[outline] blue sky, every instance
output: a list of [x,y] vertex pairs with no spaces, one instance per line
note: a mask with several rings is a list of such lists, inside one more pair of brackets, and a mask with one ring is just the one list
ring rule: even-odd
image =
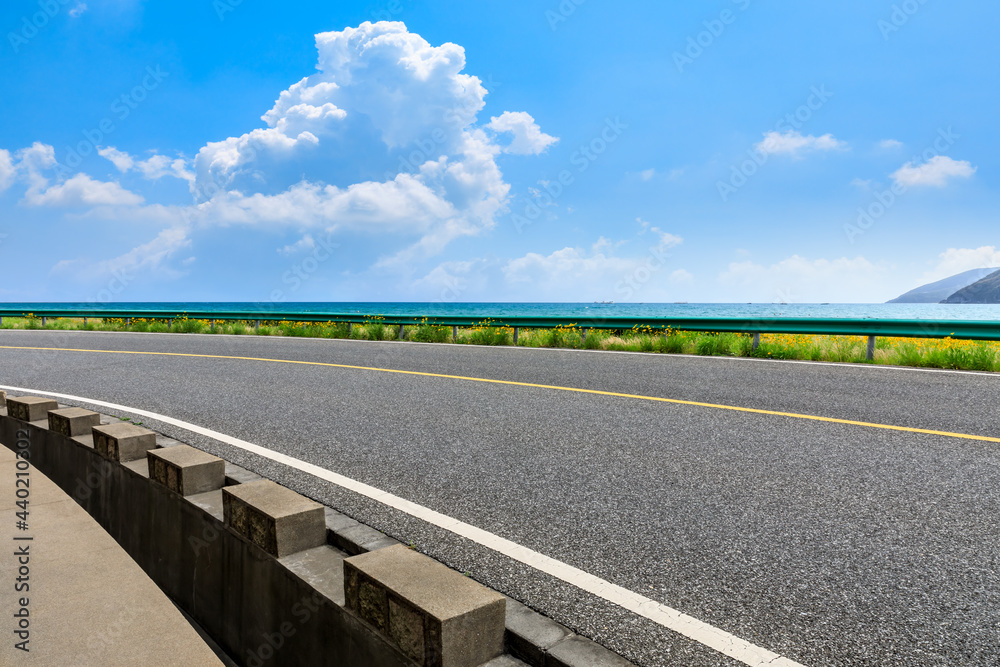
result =
[[998,227],[997,40],[1000,5],[982,0],[847,0],[836,3],[747,0],[715,0],[695,3],[581,0],[522,2],[300,2],[288,9],[250,0],[143,2],[139,0],[13,0],[0,7],[0,260],[5,270],[0,299],[10,301],[268,300],[874,302],[971,267],[1000,266]]

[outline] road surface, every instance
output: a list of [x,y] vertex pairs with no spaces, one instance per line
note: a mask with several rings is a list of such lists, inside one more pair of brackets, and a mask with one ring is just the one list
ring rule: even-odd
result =
[[[1000,376],[880,367],[560,350],[256,337],[0,330],[0,385],[60,393],[128,406],[189,422],[335,472],[537,552],[568,568],[696,619],[706,627],[801,665],[997,665],[1000,640]],[[646,616],[627,611],[606,596],[506,557],[495,550],[298,469],[172,425],[142,417],[145,424],[230,459],[360,519],[547,614],[642,665],[742,665],[754,662],[740,649],[727,656]]]

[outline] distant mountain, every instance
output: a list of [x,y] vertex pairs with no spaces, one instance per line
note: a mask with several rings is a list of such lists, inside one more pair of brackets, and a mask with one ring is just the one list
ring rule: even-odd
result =
[[902,295],[887,303],[940,303],[945,302],[955,293],[998,271],[998,268],[982,268],[964,272],[936,282],[921,286]]
[[942,303],[957,304],[1000,304],[1000,269],[972,284],[957,291],[942,301]]

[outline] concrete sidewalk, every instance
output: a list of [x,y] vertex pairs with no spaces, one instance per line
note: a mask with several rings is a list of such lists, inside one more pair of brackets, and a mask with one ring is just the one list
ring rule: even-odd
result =
[[[145,665],[194,667],[223,665],[171,602],[129,556],[79,505],[35,468],[28,469],[27,516],[19,516],[17,479],[26,479],[12,450],[0,445],[0,591],[0,619],[0,665],[89,666]],[[27,635],[26,652],[16,648]],[[26,518],[27,530],[18,529],[18,522]],[[24,625],[28,634],[16,635]],[[17,585],[28,588],[17,593]]]

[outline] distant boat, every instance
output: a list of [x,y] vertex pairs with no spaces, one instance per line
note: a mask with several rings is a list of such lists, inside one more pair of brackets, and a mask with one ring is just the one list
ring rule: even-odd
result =
[[607,305],[614,304],[614,301],[596,301],[593,303],[598,304]]

